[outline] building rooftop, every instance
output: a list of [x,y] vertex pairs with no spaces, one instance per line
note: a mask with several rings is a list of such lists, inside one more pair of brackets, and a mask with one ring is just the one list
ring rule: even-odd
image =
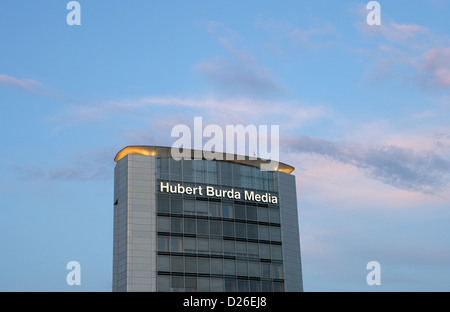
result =
[[[154,146],[127,146],[117,153],[114,161],[117,162],[124,157],[130,154],[163,157],[167,158],[172,157],[171,152],[172,147]],[[221,161],[234,163],[244,165],[260,168],[262,164],[269,164],[271,161],[258,158],[233,154],[222,153],[216,152],[215,154],[217,157],[216,161]],[[289,165],[280,162],[272,161],[274,170],[290,174],[296,169]],[[201,159],[205,159],[203,151],[189,149],[191,155],[191,159],[200,159],[198,155],[201,155]],[[185,150],[181,149],[181,151],[188,152]]]

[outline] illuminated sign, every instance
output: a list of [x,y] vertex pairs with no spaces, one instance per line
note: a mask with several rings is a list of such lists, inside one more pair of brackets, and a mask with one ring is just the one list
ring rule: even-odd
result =
[[220,198],[224,198],[249,201],[257,202],[274,204],[278,204],[278,197],[267,192],[261,194],[252,190],[243,190],[243,192],[238,191],[232,188],[230,189],[223,189],[217,188],[213,186],[184,186],[179,183],[173,185],[168,182],[160,182],[160,187],[159,189],[161,193],[182,194],[203,196]]

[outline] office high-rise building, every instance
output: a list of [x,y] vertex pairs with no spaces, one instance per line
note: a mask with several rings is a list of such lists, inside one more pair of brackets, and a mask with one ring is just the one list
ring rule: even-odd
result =
[[283,291],[294,292],[303,290],[301,264],[295,177],[291,174],[294,168],[280,162],[275,171],[264,171],[260,169],[262,159],[242,159],[236,155],[223,155],[224,160],[186,159],[176,161],[171,156],[171,148],[151,146],[129,146],[120,151],[115,158],[114,205],[113,291]]

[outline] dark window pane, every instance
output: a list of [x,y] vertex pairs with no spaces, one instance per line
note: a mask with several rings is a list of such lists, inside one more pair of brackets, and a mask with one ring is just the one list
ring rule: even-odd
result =
[[180,198],[171,198],[171,213],[174,214],[182,214],[182,202]]
[[234,226],[234,222],[230,221],[224,221],[223,224],[223,235],[229,237],[234,237],[235,235]]
[[185,218],[184,221],[184,233],[189,234],[196,234],[196,220],[194,219]]
[[261,286],[259,281],[250,280],[249,283],[250,292],[261,292]]
[[217,221],[211,220],[210,223],[210,234],[213,236],[222,236],[222,223],[221,221]]
[[248,239],[258,239],[258,226],[254,224],[247,224],[247,235]]
[[241,205],[235,205],[235,218],[241,220],[245,220],[245,206]]
[[202,216],[207,216],[208,214],[208,202],[204,201],[197,201],[196,204],[197,211],[197,215]]
[[182,272],[184,271],[183,262],[183,257],[171,257],[171,271],[174,272]]
[[158,196],[158,204],[157,202],[158,208],[158,212],[163,213],[169,213],[170,210],[169,199],[167,196]]
[[235,223],[236,237],[239,238],[246,238],[246,224],[244,223]]
[[237,292],[237,284],[235,279],[225,279],[225,291],[228,292]]
[[221,203],[219,202],[209,202],[209,216],[214,217],[220,217],[221,215]]
[[238,292],[247,292],[249,291],[249,287],[248,282],[247,280],[238,280]]
[[183,231],[183,219],[181,218],[171,218],[171,232],[174,233],[182,233]]
[[158,251],[169,252],[169,237],[167,236],[158,236]]
[[202,235],[209,235],[209,225],[207,220],[197,220],[197,234]]
[[246,206],[247,220],[253,221],[257,221],[257,207],[255,206]]

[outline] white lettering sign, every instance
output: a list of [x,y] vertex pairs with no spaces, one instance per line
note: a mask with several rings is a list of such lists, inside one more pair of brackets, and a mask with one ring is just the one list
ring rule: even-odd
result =
[[198,186],[194,187],[190,186],[183,186],[182,184],[178,183],[174,185],[167,182],[160,182],[160,187],[159,189],[161,193],[181,194],[196,195],[211,197],[233,199],[240,200],[243,198],[247,201],[259,202],[273,204],[278,204],[278,197],[267,192],[261,194],[254,191],[244,190],[243,194],[233,188],[229,189],[223,189],[217,188],[213,186],[205,186],[207,187]]

